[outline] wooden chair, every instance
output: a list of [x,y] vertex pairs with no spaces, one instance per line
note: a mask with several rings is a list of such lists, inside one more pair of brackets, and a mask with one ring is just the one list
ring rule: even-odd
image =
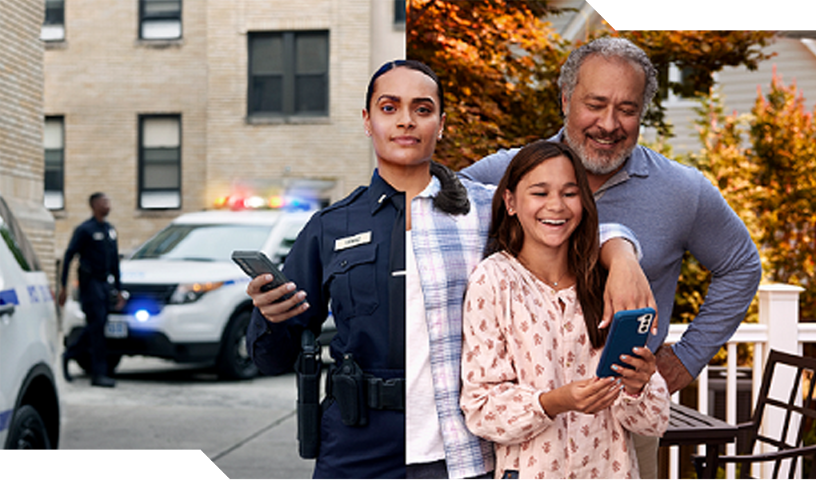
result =
[[[737,438],[737,455],[719,457],[718,464],[736,463],[740,465],[740,478],[750,478],[751,463],[774,461],[773,478],[778,478],[780,468],[784,459],[791,459],[787,478],[793,478],[799,458],[811,457],[811,464],[809,478],[816,478],[816,445],[803,446],[803,437],[806,432],[805,427],[809,424],[808,419],[816,419],[816,400],[813,395],[816,382],[816,358],[808,358],[771,350],[769,355],[755,409],[751,421],[738,425],[739,431]],[[795,377],[787,398],[780,399],[768,397],[775,371],[779,365],[786,365],[796,369]],[[761,433],[761,425],[765,412],[772,409],[779,409],[785,412],[785,419],[779,438],[770,438]],[[794,444],[787,443],[791,420],[800,420]],[[754,447],[758,442],[773,446],[777,451],[753,455]],[[700,479],[705,457],[696,457],[693,463]],[[804,382],[805,372],[809,372],[809,382]],[[796,406],[796,399],[801,399],[802,406]],[[807,390],[803,396],[803,385]]]

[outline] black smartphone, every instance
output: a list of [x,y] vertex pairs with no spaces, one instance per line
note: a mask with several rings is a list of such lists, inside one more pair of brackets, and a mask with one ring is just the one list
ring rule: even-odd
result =
[[648,307],[642,309],[619,311],[614,315],[606,342],[596,373],[597,377],[602,378],[612,376],[617,377],[621,375],[612,369],[613,363],[625,368],[633,368],[619,360],[622,354],[635,356],[631,350],[635,347],[642,347],[646,344],[656,311]]
[[[258,276],[264,274],[273,274],[273,281],[264,285],[260,290],[265,292],[283,285],[289,281],[282,272],[278,269],[264,252],[260,251],[235,250],[232,254],[232,260],[241,267],[244,272],[253,279]],[[282,297],[281,301],[290,298],[295,292],[289,292]]]

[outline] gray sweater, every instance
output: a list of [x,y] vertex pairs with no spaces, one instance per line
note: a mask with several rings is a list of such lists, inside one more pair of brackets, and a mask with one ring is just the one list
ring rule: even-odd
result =
[[[673,347],[675,353],[694,378],[732,335],[742,320],[756,292],[761,276],[761,266],[758,252],[744,224],[726,202],[719,191],[696,169],[680,164],[638,144],[622,169],[605,183],[595,194],[600,222],[611,222],[623,224],[634,232],[643,249],[642,267],[650,282],[658,308],[660,318],[658,336],[650,338],[648,345],[654,352],[666,338],[684,252],[688,249],[712,274],[712,281],[701,310],[679,342]],[[462,177],[488,184],[498,184],[506,168],[519,149],[503,150],[486,157],[460,172]],[[555,141],[560,138],[560,133],[549,140]]]

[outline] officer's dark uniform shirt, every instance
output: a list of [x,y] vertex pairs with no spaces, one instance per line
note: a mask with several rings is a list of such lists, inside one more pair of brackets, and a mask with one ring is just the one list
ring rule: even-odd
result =
[[114,286],[118,291],[120,287],[120,276],[118,255],[117,236],[116,231],[111,224],[105,221],[101,222],[92,217],[76,227],[64,256],[61,283],[64,287],[67,281],[68,273],[67,266],[76,254],[80,254],[79,265],[80,275],[87,275],[96,280],[107,281],[109,275],[113,275]]
[[[279,324],[270,323],[255,308],[247,333],[248,348],[253,359],[263,374],[278,374],[291,371],[299,350],[300,336],[304,328],[310,328],[317,336],[330,308],[338,331],[330,345],[331,355],[338,365],[349,352],[365,373],[385,379],[404,378],[405,238],[404,193],[398,192],[381,178],[376,170],[368,187],[360,187],[346,198],[316,213],[302,230],[285,262],[284,273],[304,292],[310,307],[306,312]],[[405,411],[369,409],[367,427],[349,427],[341,423],[338,406],[333,402],[323,413],[321,428],[321,443],[314,474],[315,478],[399,478],[405,476]]]

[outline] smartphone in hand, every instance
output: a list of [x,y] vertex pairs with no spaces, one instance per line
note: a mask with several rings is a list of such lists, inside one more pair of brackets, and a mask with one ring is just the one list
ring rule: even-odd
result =
[[655,315],[655,310],[647,307],[642,309],[619,311],[614,315],[606,342],[596,373],[597,377],[602,378],[612,376],[617,377],[621,375],[612,369],[613,363],[625,368],[633,368],[620,361],[620,356],[624,354],[636,357],[631,350],[635,347],[642,347],[646,344]]
[[[260,275],[267,274],[271,274],[273,277],[273,281],[261,287],[261,291],[265,292],[283,285],[289,281],[285,276],[273,263],[263,251],[255,251],[237,250],[232,252],[232,260],[241,267],[244,272],[253,279]],[[290,298],[296,292],[292,291],[285,294],[280,301]]]

